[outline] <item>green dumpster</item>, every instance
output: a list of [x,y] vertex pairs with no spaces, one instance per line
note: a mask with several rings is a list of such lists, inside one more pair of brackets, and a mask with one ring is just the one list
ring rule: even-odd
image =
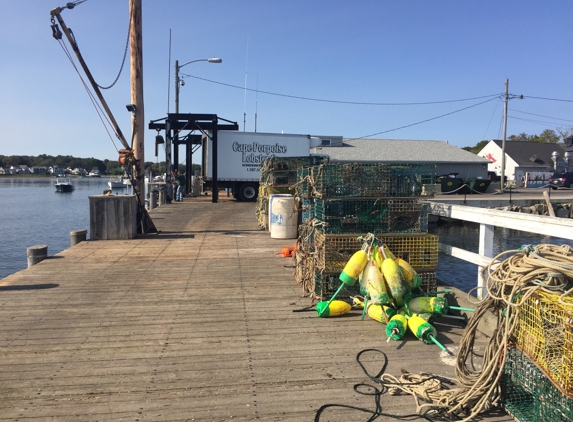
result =
[[491,183],[491,180],[487,179],[471,179],[465,182],[469,185],[469,187],[472,193],[485,193]]
[[441,178],[441,189],[442,193],[446,194],[453,193],[457,193],[459,192],[455,192],[463,185],[463,180],[459,178],[446,177],[442,177],[444,178]]

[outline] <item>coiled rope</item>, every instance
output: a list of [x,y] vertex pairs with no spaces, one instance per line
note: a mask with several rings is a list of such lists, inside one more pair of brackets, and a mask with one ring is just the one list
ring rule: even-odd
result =
[[[321,407],[317,413],[315,421],[319,420],[320,415],[326,408],[336,406],[354,409],[371,414],[371,421],[382,415],[400,419],[411,418],[412,415],[391,415],[383,413],[380,402],[382,393],[411,395],[415,398],[417,416],[426,420],[453,419],[463,422],[473,420],[478,415],[500,404],[501,390],[499,383],[505,362],[507,346],[512,342],[518,320],[521,304],[537,291],[560,295],[559,302],[573,312],[573,300],[564,300],[573,293],[573,248],[567,245],[560,246],[544,244],[524,246],[517,250],[506,251],[496,256],[484,270],[484,277],[486,281],[487,298],[478,304],[461,340],[455,368],[458,386],[452,388],[453,380],[432,374],[404,374],[398,378],[384,373],[387,363],[386,357],[383,353],[385,360],[382,370],[375,377],[368,374],[359,360],[360,355],[368,350],[362,351],[357,357],[358,363],[371,379],[381,385],[381,389],[369,386],[375,390],[376,410],[370,410],[343,405],[331,404]],[[480,321],[487,312],[497,316],[496,328],[482,355],[478,356],[473,349]],[[359,388],[365,384],[359,384],[353,388],[360,393]],[[511,254],[504,261],[500,259]]]

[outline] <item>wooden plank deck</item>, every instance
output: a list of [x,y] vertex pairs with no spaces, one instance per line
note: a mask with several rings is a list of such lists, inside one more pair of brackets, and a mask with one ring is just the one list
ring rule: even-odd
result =
[[[369,381],[355,361],[358,351],[376,347],[389,355],[388,374],[399,375],[402,367],[411,372],[425,371],[454,377],[454,361],[434,346],[427,345],[408,336],[405,341],[386,344],[383,326],[371,320],[361,321],[357,310],[341,318],[318,318],[315,312],[292,312],[311,304],[294,280],[292,261],[274,254],[293,242],[274,239],[257,227],[253,203],[242,203],[223,197],[214,205],[207,196],[159,207],[150,213],[161,233],[127,241],[86,241],[0,281],[0,421],[313,421],[317,409],[329,402],[375,409],[374,398],[355,394],[353,385]],[[413,413],[415,409],[412,397],[382,396],[383,412],[399,414]],[[323,413],[322,421],[364,421],[370,416],[358,411],[335,409]],[[454,351],[463,330],[439,325],[439,340]],[[374,375],[382,366],[381,355],[368,355],[365,360]],[[504,421],[513,420],[506,415],[492,414],[482,419]]]

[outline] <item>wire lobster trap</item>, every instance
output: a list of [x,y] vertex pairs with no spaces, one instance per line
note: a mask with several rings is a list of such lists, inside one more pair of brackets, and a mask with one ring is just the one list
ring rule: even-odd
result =
[[[418,273],[436,271],[438,262],[438,236],[426,233],[414,234],[393,234],[376,234],[380,240],[385,243],[395,256],[403,259],[411,265]],[[316,267],[327,272],[341,272],[352,255],[362,247],[363,241],[358,239],[358,234],[350,235],[326,234],[317,229],[314,236]]]
[[[315,269],[314,271],[312,283],[308,283],[306,284],[313,287],[311,291],[321,300],[329,300],[342,283],[339,278],[340,272],[331,272]],[[437,278],[435,272],[419,272],[422,282],[419,288],[423,293],[431,292],[437,290]],[[345,285],[337,297],[337,298],[351,302],[350,297],[352,296],[361,295],[360,290],[359,283],[357,282],[352,286]]]
[[328,234],[359,233],[415,233],[428,232],[428,214],[429,206],[417,198],[347,198],[343,199],[335,198],[315,198],[311,207],[309,214],[322,224],[322,230]]
[[297,170],[302,167],[306,167],[316,165],[322,163],[325,157],[319,156],[282,157],[275,156],[267,159],[262,163],[260,170],[260,183],[268,186],[283,187],[289,187],[296,184],[297,180]]
[[315,266],[314,251],[314,231],[312,227],[307,225],[301,224],[298,228],[298,232],[299,234],[296,245],[297,245],[293,255],[295,264],[295,280],[303,285],[303,289],[304,293],[310,293],[314,288],[310,285],[313,283]]
[[559,295],[541,291],[537,291],[519,305],[518,323],[514,335],[516,345],[534,361],[561,390],[565,394],[573,399],[573,299],[570,295],[562,298],[563,304],[559,300]]
[[335,198],[364,197],[401,197],[420,196],[424,184],[432,183],[435,178],[435,165],[423,163],[419,164],[363,163],[329,163],[311,167],[306,171],[297,171],[297,195],[301,197]]
[[500,381],[502,405],[513,418],[522,422],[539,422],[543,421],[560,422],[573,422],[573,399],[563,394],[560,390],[549,378],[523,351],[516,347],[508,347],[506,351],[506,358]]

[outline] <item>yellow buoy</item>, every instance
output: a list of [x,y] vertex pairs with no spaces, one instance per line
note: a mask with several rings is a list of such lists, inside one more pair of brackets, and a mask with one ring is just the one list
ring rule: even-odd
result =
[[339,277],[340,280],[345,284],[349,286],[353,286],[359,277],[368,262],[368,256],[366,250],[361,250],[354,253],[347,263],[345,267]]
[[351,310],[351,305],[343,301],[339,300],[334,300],[329,303],[327,301],[323,301],[316,304],[316,309],[320,317],[334,317],[342,315],[346,313]]
[[391,259],[395,260],[396,258],[392,252],[390,250],[386,244],[383,244],[382,249],[386,257],[390,258]]
[[392,339],[397,340],[401,339],[405,333],[408,324],[405,316],[400,314],[395,314],[390,320],[386,327],[386,333],[388,336],[388,340]]
[[401,270],[405,280],[408,284],[411,289],[417,288],[421,286],[422,281],[421,277],[413,268],[410,264],[401,258],[397,258],[395,261],[399,266]]
[[396,315],[396,311],[391,307],[369,303],[367,306],[367,313],[370,318],[386,325],[392,317]]
[[368,277],[367,275],[371,266],[376,264],[373,259],[369,259],[364,269],[360,275],[359,278],[360,293],[363,297],[368,295],[368,291],[366,281]]
[[388,303],[390,300],[386,287],[386,284],[383,275],[372,260],[366,267],[368,270],[366,274],[366,279],[364,283],[366,287],[370,302],[374,304],[381,305]]
[[420,313],[445,314],[448,309],[448,303],[446,298],[440,297],[416,297],[409,301],[408,305],[412,312],[419,314]]
[[435,338],[437,337],[437,333],[434,327],[429,323],[418,315],[414,314],[413,316],[408,319],[408,327],[411,332],[419,339],[428,344],[435,343]]

